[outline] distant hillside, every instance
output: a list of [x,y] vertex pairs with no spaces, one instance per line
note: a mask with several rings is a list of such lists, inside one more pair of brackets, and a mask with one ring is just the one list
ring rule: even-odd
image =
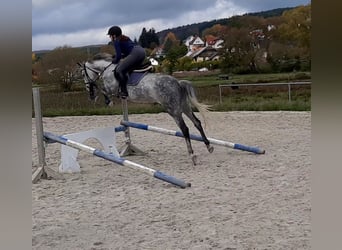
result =
[[[156,33],[162,43],[167,33],[171,32],[175,34],[178,39],[183,40],[192,35],[197,35],[201,36],[202,32],[206,29],[211,27],[217,24],[224,25],[228,25],[238,16],[232,16],[234,17],[220,19],[191,24],[186,25],[174,28],[167,29],[157,32]],[[289,8],[279,8],[271,10],[258,12],[254,13],[248,13],[241,16],[257,16],[266,18],[271,17],[278,16],[282,16],[283,12],[294,8],[296,7],[291,7]],[[100,48],[105,45],[91,45],[87,46],[83,46],[79,48],[91,54],[95,54],[100,51]],[[51,50],[41,50],[39,51],[33,51],[37,57],[41,57],[45,54]]]
[[284,11],[290,10],[295,8],[297,7],[289,7],[287,8],[279,8],[271,10],[258,12],[253,13],[249,13],[242,15],[244,16],[248,15],[253,16],[257,16],[267,18],[271,17],[280,16],[282,15]]
[[[197,35],[201,36],[203,30],[204,30],[213,26],[214,25],[218,24],[223,25],[229,25],[230,23],[237,16],[232,16],[234,17],[220,19],[198,23],[186,25],[174,28],[172,28],[156,32],[161,42],[161,44],[166,35],[170,32],[174,33],[178,39],[183,40],[192,35]],[[267,18],[271,17],[280,16],[284,13],[282,12],[296,8],[294,7],[290,7],[286,8],[279,8],[266,11],[252,13],[248,13],[241,16],[255,16]]]
[[[88,53],[91,55],[93,55],[100,52],[101,47],[105,46],[103,45],[105,44],[100,44],[98,45],[90,45],[86,46],[78,47],[77,48],[81,49],[83,52]],[[51,51],[52,50],[39,50],[37,51],[33,51],[35,54],[37,58],[39,58],[43,56],[47,53]]]

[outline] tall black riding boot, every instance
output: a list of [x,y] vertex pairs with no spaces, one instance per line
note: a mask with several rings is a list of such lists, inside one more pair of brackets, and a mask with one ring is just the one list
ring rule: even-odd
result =
[[128,77],[127,74],[115,71],[114,74],[119,83],[119,90],[120,88],[119,96],[124,99],[128,97],[128,93],[127,88]]
[[120,96],[121,98],[126,99],[128,96],[127,85],[126,83],[122,83],[122,85],[120,82],[120,89],[121,87]]

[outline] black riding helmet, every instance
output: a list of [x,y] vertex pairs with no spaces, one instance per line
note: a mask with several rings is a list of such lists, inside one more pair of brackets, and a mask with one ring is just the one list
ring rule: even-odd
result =
[[108,31],[108,34],[106,35],[111,35],[120,36],[122,33],[122,31],[120,27],[116,26],[112,26]]

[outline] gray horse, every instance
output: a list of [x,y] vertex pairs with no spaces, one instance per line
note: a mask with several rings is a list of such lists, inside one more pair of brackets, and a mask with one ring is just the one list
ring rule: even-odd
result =
[[[208,112],[208,106],[204,104],[199,103],[196,97],[193,87],[189,81],[183,80],[178,80],[172,76],[154,73],[146,73],[137,85],[128,85],[128,91],[129,95],[128,100],[139,103],[159,103],[172,118],[173,118],[183,134],[186,142],[188,152],[194,165],[196,165],[196,155],[194,155],[189,134],[189,129],[185,123],[182,114],[184,113],[193,123],[200,133],[209,152],[212,153],[214,149],[210,144],[206,136],[200,121],[195,115],[192,110],[192,106],[196,107],[205,121],[205,113]],[[113,72],[115,69],[116,65],[112,64],[112,57],[110,54],[100,53],[91,60],[79,65],[82,67],[82,74],[88,90],[90,93],[90,98],[95,99],[100,91],[105,95],[106,103],[110,103],[110,97],[117,95],[119,88],[118,82],[115,78]],[[95,83],[98,79],[102,79],[103,85],[99,87]]]

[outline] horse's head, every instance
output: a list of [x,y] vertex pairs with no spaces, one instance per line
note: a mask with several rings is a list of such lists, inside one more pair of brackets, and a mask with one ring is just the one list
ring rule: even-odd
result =
[[[108,77],[109,78],[114,78],[112,70],[113,70],[111,66],[115,67],[112,62],[112,58],[110,54],[100,53],[95,55],[93,59],[84,63],[78,63],[86,86],[86,88],[89,93],[90,99],[96,101],[99,94],[102,93],[105,97],[107,106],[110,101],[108,97],[109,96],[107,92],[108,86],[106,88],[106,82],[108,85]],[[96,82],[100,79],[101,77],[101,86],[98,86]],[[110,79],[109,82],[112,82],[112,79]]]
[[94,100],[96,101],[98,94],[98,87],[96,83],[102,72],[100,71],[98,71],[92,68],[89,62],[84,62],[86,63],[78,63],[78,64],[80,67],[82,76],[85,83],[86,89],[89,93],[90,100]]

